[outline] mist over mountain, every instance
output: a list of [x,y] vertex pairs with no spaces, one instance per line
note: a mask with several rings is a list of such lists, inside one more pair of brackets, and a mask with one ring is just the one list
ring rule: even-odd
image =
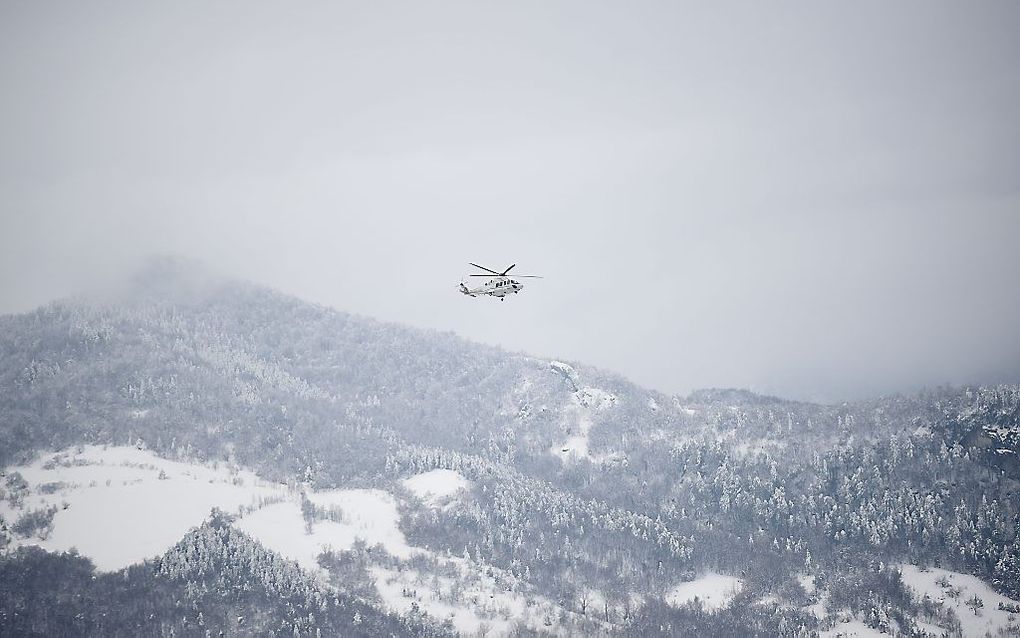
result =
[[677,397],[641,388],[618,375],[577,362],[544,359],[469,342],[451,333],[410,328],[319,306],[172,259],[161,259],[99,294],[53,302],[30,313],[0,317],[0,635],[543,635],[825,635],[851,631],[914,635],[1016,635],[1020,593],[1020,386],[952,387],[836,405],[791,401],[735,389],[708,389]]

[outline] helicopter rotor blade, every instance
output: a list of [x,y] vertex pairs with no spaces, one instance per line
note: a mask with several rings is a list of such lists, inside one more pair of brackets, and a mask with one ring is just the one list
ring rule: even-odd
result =
[[495,271],[479,265],[469,262],[469,265],[473,266],[482,270],[484,270],[495,275],[499,275],[502,274]]
[[[543,276],[523,275],[516,275],[512,276],[507,275],[506,277],[515,279],[524,278],[544,278]],[[492,277],[492,275],[486,274],[471,274],[467,276],[474,277]],[[495,276],[501,276],[500,274]]]
[[507,276],[507,273],[516,266],[516,264],[512,264],[512,265],[508,267],[499,275],[503,276]]

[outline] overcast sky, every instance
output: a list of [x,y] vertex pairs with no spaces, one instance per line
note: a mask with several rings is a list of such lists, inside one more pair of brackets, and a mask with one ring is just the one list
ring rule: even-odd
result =
[[[21,312],[108,277],[150,253],[178,254],[319,303],[400,323],[443,330],[514,350],[593,363],[665,392],[733,385],[786,396],[833,401],[944,383],[1020,381],[1020,2],[403,2],[0,2],[0,313]],[[470,262],[545,276],[508,301],[464,298],[455,291]]]

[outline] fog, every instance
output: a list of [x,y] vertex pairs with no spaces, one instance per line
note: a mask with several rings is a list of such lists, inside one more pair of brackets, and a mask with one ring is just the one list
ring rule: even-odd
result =
[[[543,356],[585,361],[670,393],[733,385],[795,398],[836,401],[939,384],[1020,382],[1020,117],[1020,4],[1006,2],[720,3],[508,3],[2,2],[0,20],[0,313],[22,312],[117,276],[153,253],[180,255],[320,304]],[[457,294],[470,262],[542,276],[506,302]]]

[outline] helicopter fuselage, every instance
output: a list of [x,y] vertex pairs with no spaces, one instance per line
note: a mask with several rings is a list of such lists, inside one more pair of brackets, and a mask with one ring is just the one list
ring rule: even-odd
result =
[[486,295],[502,299],[508,295],[519,293],[524,287],[522,283],[509,277],[496,277],[491,279],[481,286],[473,289],[468,288],[465,284],[462,284],[460,289],[462,293],[473,297],[482,295]]
[[[470,288],[462,281],[459,287],[461,293],[473,297],[484,295],[499,298],[502,302],[508,295],[519,293],[524,287],[519,278],[541,278],[541,276],[516,274],[514,277],[507,274],[517,264],[512,264],[501,272],[470,262],[470,265],[493,275],[485,284],[476,288]],[[469,275],[473,277],[487,277],[490,275],[479,273]]]

